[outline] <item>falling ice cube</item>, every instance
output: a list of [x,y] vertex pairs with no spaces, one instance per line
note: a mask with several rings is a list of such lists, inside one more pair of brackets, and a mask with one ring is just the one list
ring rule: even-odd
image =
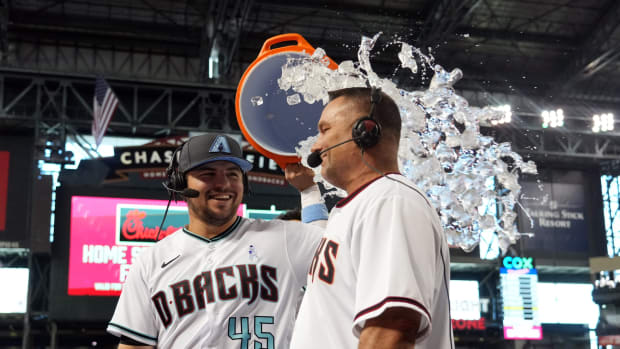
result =
[[255,96],[251,98],[251,102],[253,106],[259,106],[263,104],[263,98],[260,96]]
[[295,105],[300,103],[301,101],[300,95],[296,93],[297,94],[295,94],[288,96],[287,97],[287,104],[290,105]]

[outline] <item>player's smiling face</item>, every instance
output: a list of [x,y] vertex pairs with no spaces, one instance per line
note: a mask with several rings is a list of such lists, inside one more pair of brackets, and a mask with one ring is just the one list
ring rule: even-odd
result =
[[192,170],[187,173],[187,187],[199,191],[200,195],[195,198],[188,198],[188,206],[190,211],[198,218],[207,224],[215,226],[221,226],[232,222],[236,217],[237,209],[241,202],[243,197],[243,175],[241,169],[236,165],[227,161],[216,161],[204,165]]
[[[352,126],[356,119],[361,116],[361,112],[357,113],[355,104],[348,99],[343,97],[338,97],[329,103],[323,111],[318,124],[319,135],[315,143],[310,150],[315,151],[320,151],[344,141],[349,140],[352,136]],[[337,187],[344,188],[347,180],[348,170],[354,167],[354,163],[358,161],[359,149],[353,141],[334,148],[322,154],[321,175],[329,182]]]

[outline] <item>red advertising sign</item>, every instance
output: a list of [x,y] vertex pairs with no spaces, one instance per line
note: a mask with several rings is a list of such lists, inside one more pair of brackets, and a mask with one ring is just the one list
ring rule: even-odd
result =
[[452,319],[452,323],[452,328],[455,330],[484,330],[486,329],[485,318],[481,318],[476,320]]
[[8,198],[8,187],[9,167],[10,153],[6,151],[0,151],[0,231],[4,231],[6,228],[6,213]]
[[598,345],[600,346],[615,345],[619,345],[620,343],[620,335],[606,335],[604,336],[599,336],[598,339]]

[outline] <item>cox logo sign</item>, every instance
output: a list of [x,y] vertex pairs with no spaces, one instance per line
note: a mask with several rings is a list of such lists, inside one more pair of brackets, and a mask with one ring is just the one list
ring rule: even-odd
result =
[[508,256],[503,259],[503,266],[508,269],[533,269],[533,258],[529,257],[514,257]]

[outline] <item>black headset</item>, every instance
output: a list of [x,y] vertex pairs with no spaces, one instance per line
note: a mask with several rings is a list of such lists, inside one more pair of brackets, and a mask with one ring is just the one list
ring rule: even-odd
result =
[[[184,190],[187,189],[187,185],[184,174],[179,171],[179,167],[178,158],[185,144],[184,142],[182,145],[175,149],[173,153],[172,158],[169,165],[166,170],[166,177],[163,186],[167,189],[171,195],[179,194],[184,197]],[[243,182],[244,190],[244,194],[247,195],[251,194],[248,177],[247,174],[242,171]]]
[[381,126],[374,117],[374,113],[377,105],[382,101],[381,88],[371,87],[370,105],[370,110],[367,116],[360,117],[355,123],[352,129],[352,137],[357,145],[363,150],[370,148],[377,144],[381,135]]
[[181,191],[186,188],[186,184],[185,179],[183,174],[179,173],[178,164],[178,157],[185,143],[174,150],[170,163],[166,170],[166,179],[164,183],[165,187],[172,190]]

